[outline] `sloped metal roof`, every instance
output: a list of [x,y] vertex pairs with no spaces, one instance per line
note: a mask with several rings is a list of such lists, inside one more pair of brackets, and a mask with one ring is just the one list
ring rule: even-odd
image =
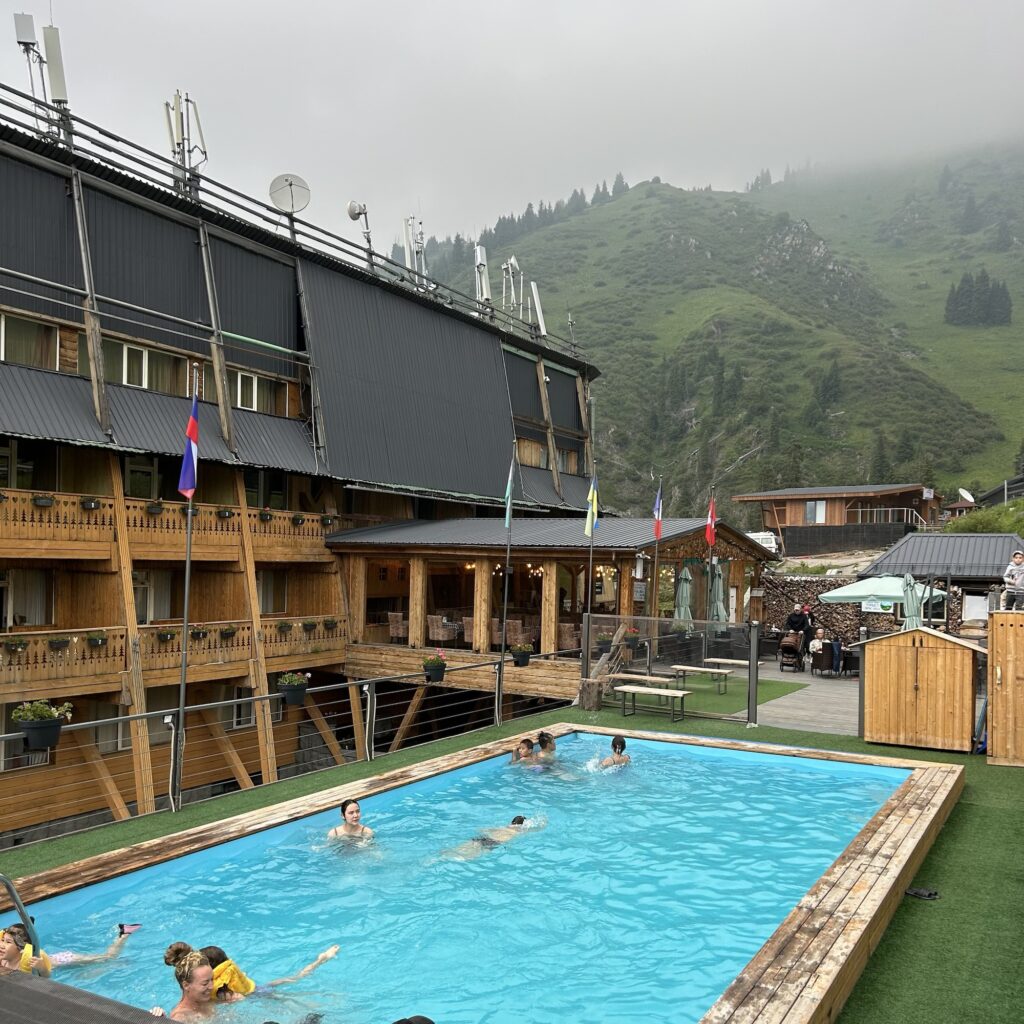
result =
[[590,479],[564,474],[560,475],[562,491],[561,498],[555,490],[550,470],[531,467],[520,467],[514,490],[514,501],[522,501],[554,508],[585,510],[590,484]]
[[860,576],[901,575],[907,573],[917,576],[950,576],[955,579],[972,580],[988,583],[1000,581],[1014,549],[1024,550],[1024,540],[1016,534],[917,533],[906,535],[891,548],[866,567]]
[[4,363],[0,365],[0,432],[17,437],[50,439],[74,443],[110,446],[110,441],[100,428],[93,412],[90,384],[84,379],[66,374],[32,369]]
[[[507,537],[503,518],[475,518],[431,521],[418,520],[404,521],[340,532],[327,538],[329,544],[338,547],[354,546],[453,547],[505,549]],[[512,525],[512,548],[517,549],[550,548],[588,550],[591,542],[584,532],[584,517],[570,518],[515,518]],[[618,518],[601,520],[594,537],[595,550],[633,551],[654,545],[652,521],[650,517],[641,519]],[[705,519],[664,519],[661,544],[705,529]]]
[[832,497],[897,493],[914,490],[922,490],[924,485],[920,483],[907,483],[903,484],[850,485],[825,487],[804,487],[752,492],[746,494],[732,495],[732,501],[756,500],[767,498]]

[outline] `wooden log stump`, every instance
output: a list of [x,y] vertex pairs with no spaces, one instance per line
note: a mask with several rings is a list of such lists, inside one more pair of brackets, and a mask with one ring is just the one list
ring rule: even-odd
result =
[[585,678],[581,680],[579,703],[580,709],[588,711],[599,711],[602,703],[602,691],[604,680]]

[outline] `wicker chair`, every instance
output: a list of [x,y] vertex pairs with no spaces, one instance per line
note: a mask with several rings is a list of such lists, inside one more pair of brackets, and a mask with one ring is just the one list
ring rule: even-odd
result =
[[403,618],[403,613],[399,612],[388,612],[389,638],[392,643],[399,642],[403,640],[407,642],[409,633],[409,622]]
[[428,631],[428,640],[433,643],[444,644],[455,640],[458,636],[458,628],[453,624],[444,624],[440,615],[426,615]]
[[474,618],[464,616],[462,620],[463,626],[463,640],[468,647],[472,649],[474,644]]
[[558,625],[558,650],[563,651],[574,650],[580,648],[580,632],[573,623],[564,623],[560,622]]
[[500,649],[501,643],[501,621],[497,618],[491,618],[491,647]]
[[831,645],[820,651],[812,654],[811,661],[810,671],[813,676],[816,670],[819,675],[828,674],[832,675],[833,657],[833,653]]

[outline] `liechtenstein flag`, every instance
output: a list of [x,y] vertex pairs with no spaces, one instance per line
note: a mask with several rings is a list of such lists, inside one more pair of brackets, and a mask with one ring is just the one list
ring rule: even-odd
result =
[[178,487],[179,492],[188,499],[192,499],[196,489],[199,433],[197,398],[194,394],[190,417],[185,431],[186,440]]
[[653,509],[653,529],[655,540],[660,539],[662,534],[662,488],[660,482]]

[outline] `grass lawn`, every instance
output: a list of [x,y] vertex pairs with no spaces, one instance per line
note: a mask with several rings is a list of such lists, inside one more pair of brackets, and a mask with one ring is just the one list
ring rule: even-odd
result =
[[[1024,974],[1019,967],[1024,938],[1024,770],[987,766],[983,758],[866,744],[855,737],[769,728],[746,729],[743,723],[695,718],[670,725],[666,716],[638,714],[626,721],[629,728],[790,744],[827,749],[959,763],[966,766],[966,790],[923,865],[915,884],[936,888],[942,897],[931,903],[905,898],[841,1015],[841,1024],[930,1024],[988,1022],[1015,1024],[1023,1018]],[[176,815],[165,813],[105,826],[84,834],[56,839],[0,854],[0,871],[15,877],[360,778],[558,720],[615,727],[623,722],[617,709],[591,713],[570,708],[377,758],[372,764],[357,763],[188,806]]]
[[[747,706],[747,681],[745,673],[741,678],[729,678],[726,693],[718,694],[718,683],[715,677],[699,674],[688,674],[685,681],[680,680],[674,683],[668,676],[665,680],[665,687],[692,691],[685,699],[685,711],[705,714],[730,715],[745,710]],[[758,680],[758,705],[806,687],[806,683]],[[637,714],[645,707],[650,708],[666,707],[663,697],[661,705],[655,696],[637,695]],[[627,694],[627,707],[631,706],[630,695]],[[615,695],[616,702],[621,701],[621,695]]]

